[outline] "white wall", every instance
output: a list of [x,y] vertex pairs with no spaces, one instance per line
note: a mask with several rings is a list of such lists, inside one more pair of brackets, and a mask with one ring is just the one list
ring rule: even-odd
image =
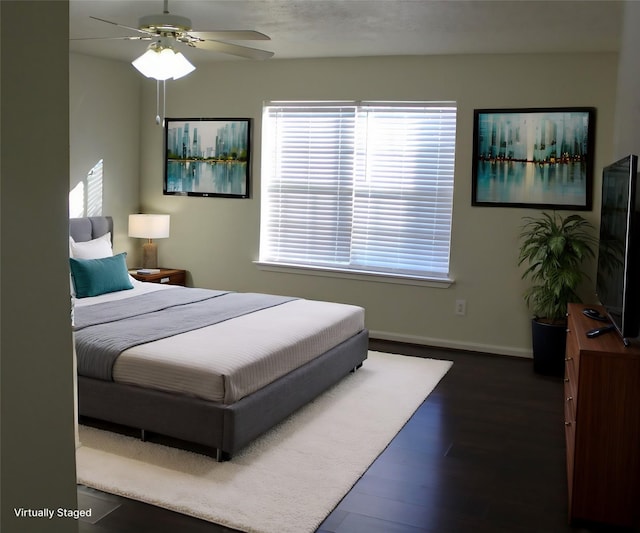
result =
[[[162,265],[190,270],[193,285],[238,290],[264,291],[353,303],[365,306],[367,325],[374,335],[406,341],[517,355],[530,355],[529,313],[521,297],[524,287],[517,267],[518,235],[522,216],[536,214],[531,209],[471,207],[471,183],[473,110],[477,108],[517,107],[593,106],[597,109],[594,202],[598,206],[601,167],[611,161],[615,92],[617,54],[511,55],[407,57],[299,60],[272,60],[265,62],[226,62],[200,66],[191,76],[168,84],[167,117],[250,117],[254,118],[253,181],[251,200],[163,196],[162,129],[155,125],[155,82],[143,81],[140,202],[146,211],[172,214],[171,238],[158,243]],[[450,289],[420,287],[261,271],[251,262],[258,258],[260,203],[260,127],[262,102],[269,99],[370,100],[456,100],[458,105],[458,118],[451,270],[456,282]],[[467,299],[467,316],[454,316],[455,299]],[[584,214],[597,223],[596,211]]]
[[[2,141],[0,214],[1,220],[1,391],[2,397],[1,436],[2,458],[1,481],[2,488],[0,530],[7,533],[59,533],[77,531],[77,521],[67,518],[40,519],[16,517],[15,508],[44,509],[76,509],[76,489],[73,408],[73,363],[70,316],[67,201],[69,158],[68,57],[68,2],[4,2],[0,3],[2,55],[1,128]],[[24,39],[25,29],[36,38]]]

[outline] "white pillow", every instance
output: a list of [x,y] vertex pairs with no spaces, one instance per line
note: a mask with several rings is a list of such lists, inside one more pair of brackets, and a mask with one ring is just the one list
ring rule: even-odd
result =
[[113,256],[113,253],[111,243],[111,233],[109,232],[104,235],[93,240],[81,242],[77,242],[71,237],[69,237],[70,257],[78,259],[98,259]]

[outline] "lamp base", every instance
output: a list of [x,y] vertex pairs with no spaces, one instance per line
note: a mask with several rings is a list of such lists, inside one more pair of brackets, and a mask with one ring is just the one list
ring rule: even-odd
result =
[[152,242],[148,242],[143,245],[143,251],[142,268],[157,268],[158,261],[157,260],[157,245]]

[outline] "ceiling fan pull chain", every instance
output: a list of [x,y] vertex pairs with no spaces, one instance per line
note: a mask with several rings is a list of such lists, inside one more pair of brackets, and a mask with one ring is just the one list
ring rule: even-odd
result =
[[166,80],[163,80],[163,111],[162,124],[164,128],[164,123],[166,115]]
[[156,79],[156,114],[155,121],[157,125],[161,125],[161,120],[159,114],[159,92],[160,90],[159,85],[160,81]]

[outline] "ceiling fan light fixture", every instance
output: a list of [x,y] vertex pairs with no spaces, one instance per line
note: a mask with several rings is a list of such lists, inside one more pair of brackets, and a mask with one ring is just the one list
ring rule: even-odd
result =
[[174,80],[178,79],[187,75],[194,71],[196,67],[181,53],[179,52],[174,54],[173,59],[173,72],[172,76]]
[[133,61],[132,65],[145,76],[151,78],[162,81],[171,78],[178,79],[187,75],[196,69],[182,53],[177,53],[171,46],[167,46],[160,43],[152,43],[144,54]]

